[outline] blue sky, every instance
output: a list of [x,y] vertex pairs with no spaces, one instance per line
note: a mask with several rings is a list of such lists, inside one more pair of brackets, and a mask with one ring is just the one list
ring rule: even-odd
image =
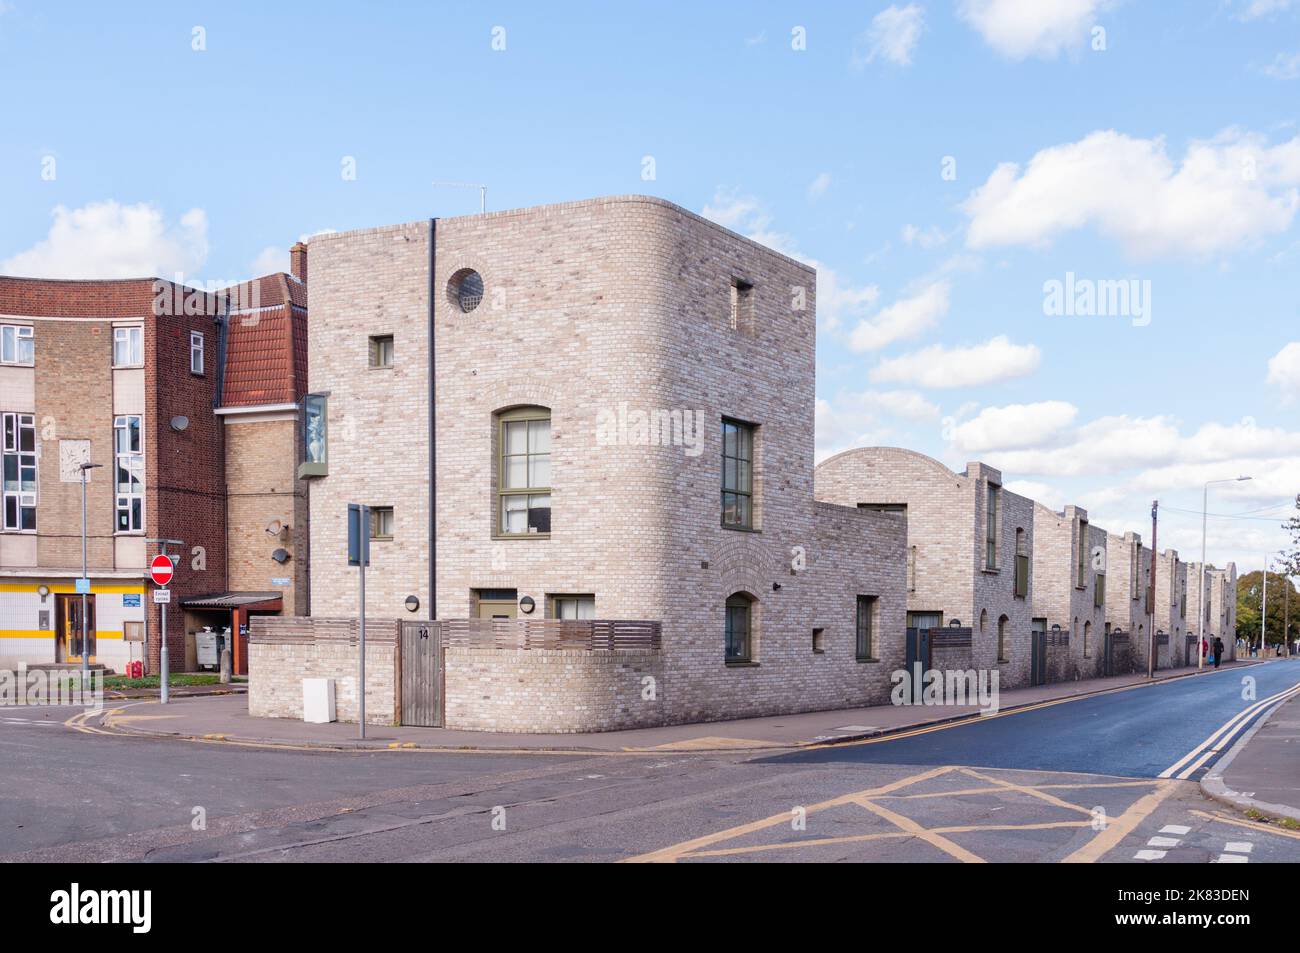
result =
[[[434,180],[486,182],[491,210],[631,191],[660,195],[819,266],[819,454],[869,442],[912,446],[960,469],[975,458],[1003,468],[1008,484],[1052,505],[1083,504],[1101,526],[1149,534],[1149,501],[1165,506],[1160,542],[1198,555],[1200,494],[1204,480],[1252,474],[1254,481],[1215,489],[1210,530],[1210,558],[1251,568],[1287,541],[1277,523],[1300,488],[1300,197],[1300,0],[980,0],[842,4],[716,3],[512,4],[93,4],[0,0],[0,196],[0,272],[78,276],[182,273],[191,281],[228,281],[283,265],[288,244],[311,233],[476,211],[478,193],[433,187]],[[1067,277],[1150,287],[1149,316],[1045,314],[1045,283]]]

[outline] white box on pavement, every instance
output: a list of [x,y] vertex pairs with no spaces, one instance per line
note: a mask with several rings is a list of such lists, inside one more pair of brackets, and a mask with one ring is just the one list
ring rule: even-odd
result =
[[309,723],[330,723],[336,721],[335,688],[335,680],[331,678],[305,678],[303,682],[303,721]]

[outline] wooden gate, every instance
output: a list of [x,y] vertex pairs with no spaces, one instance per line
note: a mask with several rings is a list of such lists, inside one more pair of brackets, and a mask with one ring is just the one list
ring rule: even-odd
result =
[[402,622],[401,655],[401,724],[410,726],[441,727],[443,722],[443,655],[439,628],[436,622]]

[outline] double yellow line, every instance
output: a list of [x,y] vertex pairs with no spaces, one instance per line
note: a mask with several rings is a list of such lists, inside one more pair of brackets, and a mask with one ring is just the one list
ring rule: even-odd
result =
[[1187,779],[1230,742],[1245,723],[1271,705],[1279,705],[1300,694],[1300,682],[1291,687],[1253,704],[1234,716],[1191,751],[1159,774],[1158,778],[1170,778]]

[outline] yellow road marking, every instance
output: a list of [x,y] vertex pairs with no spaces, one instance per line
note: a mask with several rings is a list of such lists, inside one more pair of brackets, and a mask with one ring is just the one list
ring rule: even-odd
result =
[[[679,858],[700,848],[709,847],[717,843],[790,822],[791,812],[785,811],[770,817],[697,838],[651,852],[627,858],[622,862],[633,863],[675,863]],[[902,778],[878,788],[843,795],[805,808],[806,813],[810,814],[830,808],[856,802],[859,798],[876,794],[885,794],[903,787],[949,773],[957,769],[953,766],[942,766]]]
[[707,749],[785,748],[790,746],[778,742],[710,736],[687,739],[639,749],[633,748],[624,750],[638,750],[643,752],[688,751]]
[[857,798],[855,803],[944,852],[965,863],[985,863],[986,861],[945,837],[907,817],[892,811],[865,798]]
[[[1256,702],[1234,715],[1203,741],[1172,765],[1160,773],[1159,778],[1170,778],[1190,761],[1221,738],[1231,733],[1231,730],[1241,722],[1247,719],[1267,705],[1282,698],[1287,695],[1300,689],[1300,682],[1267,698]],[[1206,759],[1202,758],[1192,770]]]
[[1055,806],[1082,813],[1091,817],[1091,810],[1063,800],[1045,792],[1023,785],[987,776],[968,768],[964,768],[962,772],[978,779],[998,785],[1008,790],[1018,792],[1038,798]]
[[[830,748],[843,748],[888,742],[913,737],[930,732],[955,728],[1003,717],[1013,716],[1073,702],[1102,697],[1110,694],[1167,684],[1175,683],[1186,677],[1198,677],[1190,675],[1162,678],[1100,691],[1054,699],[988,715],[974,717],[974,713],[949,721],[870,738],[839,742],[825,742],[801,746],[799,750],[818,750]],[[1252,662],[1236,668],[1252,667],[1262,663]]]
[[1169,780],[1152,780],[1153,784],[1161,786],[1139,799],[1117,818],[1111,821],[1089,842],[1063,859],[1062,863],[1094,863],[1116,846],[1127,836],[1166,799],[1178,789],[1180,782]]
[[890,831],[860,835],[847,835],[842,837],[802,840],[777,844],[767,844],[733,848],[722,848],[713,850],[692,852],[689,857],[712,857],[729,856],[813,846],[823,846],[891,839],[911,839],[913,835],[904,831]]
[[1207,819],[1289,838],[1300,840],[1300,832],[1286,830],[1262,823],[1238,818],[1232,818],[1225,815],[1206,812],[1193,809],[1191,813]]

